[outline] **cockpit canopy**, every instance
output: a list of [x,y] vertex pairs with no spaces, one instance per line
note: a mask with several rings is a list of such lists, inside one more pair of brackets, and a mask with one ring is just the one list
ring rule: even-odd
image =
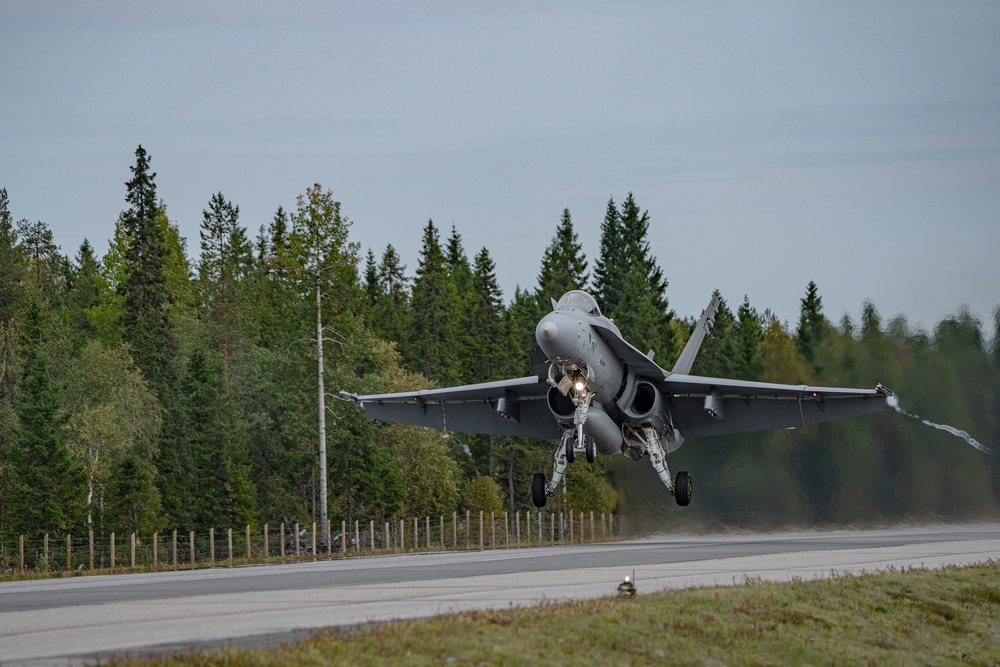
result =
[[557,303],[556,310],[571,309],[575,309],[583,311],[594,316],[600,317],[601,313],[596,300],[587,292],[580,290],[573,290],[564,294]]

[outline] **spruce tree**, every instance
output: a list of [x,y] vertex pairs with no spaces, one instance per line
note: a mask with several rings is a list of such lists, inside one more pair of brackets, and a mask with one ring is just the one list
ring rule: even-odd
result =
[[667,281],[652,252],[648,241],[649,219],[648,212],[640,210],[631,192],[622,204],[619,216],[622,242],[622,281],[617,302],[605,314],[613,318],[624,335],[635,345],[644,351],[651,350],[660,354],[659,360],[665,365],[671,361],[663,357],[674,350],[672,321],[673,314],[670,310],[666,296]]
[[431,219],[425,227],[416,278],[412,287],[411,310],[412,316],[410,337],[404,348],[404,357],[411,369],[446,386],[458,383],[460,372],[455,343],[458,333],[459,298],[455,283],[451,278],[446,256],[441,248],[438,230]]
[[[17,379],[21,356],[19,340],[24,312],[28,302],[28,294],[23,282],[26,265],[24,254],[9,209],[9,202],[6,189],[0,189],[0,444],[7,441],[5,434],[13,421],[13,394]],[[0,446],[0,461],[3,461],[3,452]]]
[[29,329],[29,352],[19,390],[15,439],[10,452],[10,481],[4,502],[6,529],[10,535],[24,534],[30,539],[36,539],[47,533],[81,532],[84,524],[86,489],[86,480],[83,467],[69,452],[65,427],[67,416],[62,409],[59,393],[52,383],[42,333],[42,308],[36,299],[30,303],[27,317]]
[[762,319],[757,312],[750,304],[748,297],[745,295],[744,300],[737,313],[738,347],[739,351],[737,377],[744,380],[757,381],[761,379],[764,369],[763,360],[760,351],[760,345],[763,339]]
[[589,281],[588,264],[574,228],[569,209],[564,209],[555,234],[543,255],[536,294],[540,312],[547,312],[550,307],[550,298],[559,299],[562,295],[571,290],[584,289]]
[[245,228],[239,224],[239,208],[225,199],[221,192],[211,197],[208,209],[203,211],[203,219],[200,232],[201,252],[198,266],[199,288],[202,310],[207,321],[212,348],[220,352],[223,360],[223,380],[228,387],[230,380],[230,358],[233,346],[243,346],[249,315],[247,311],[247,281],[251,267],[251,250]]
[[826,334],[828,325],[822,313],[822,300],[818,293],[818,289],[815,281],[810,281],[807,287],[806,296],[801,300],[799,325],[796,334],[796,341],[800,351],[806,359],[817,371],[821,370],[817,362],[817,355],[819,347]]
[[126,201],[129,206],[120,216],[119,223],[126,245],[123,259],[125,275],[117,286],[118,294],[122,302],[122,327],[124,340],[130,344],[134,360],[163,401],[172,393],[175,375],[172,366],[176,352],[176,346],[170,321],[168,317],[169,297],[166,286],[167,272],[167,250],[164,230],[157,220],[158,210],[156,196],[155,173],[151,173],[148,155],[140,144],[136,152],[136,165],[130,168],[133,176],[126,184],[127,190]]
[[100,332],[94,324],[95,312],[100,306],[105,284],[100,272],[101,267],[88,240],[84,239],[75,259],[70,282],[68,300],[70,324],[74,341],[74,346],[77,350],[89,340],[99,338]]
[[704,340],[701,350],[695,361],[693,373],[700,375],[724,378],[733,377],[742,366],[739,331],[733,314],[719,290],[715,290],[712,297],[719,297],[719,307],[711,330]]
[[388,243],[379,264],[377,278],[379,286],[377,300],[374,306],[373,331],[384,340],[396,342],[400,346],[409,333],[409,310],[410,290],[409,279],[405,274],[406,269],[394,247]]
[[595,264],[593,293],[604,313],[616,312],[624,288],[625,278],[628,268],[628,259],[625,253],[625,234],[620,215],[613,198],[609,198],[604,219],[601,226],[600,252]]

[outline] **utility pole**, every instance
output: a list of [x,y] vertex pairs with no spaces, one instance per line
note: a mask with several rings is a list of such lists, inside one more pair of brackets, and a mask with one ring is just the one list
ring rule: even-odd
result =
[[321,310],[321,271],[319,262],[317,261],[316,276],[317,337],[318,359],[318,405],[319,427],[319,456],[320,478],[320,524],[322,528],[324,541],[329,545],[331,536],[327,533],[328,517],[327,492],[326,428],[326,417],[324,373],[323,333]]

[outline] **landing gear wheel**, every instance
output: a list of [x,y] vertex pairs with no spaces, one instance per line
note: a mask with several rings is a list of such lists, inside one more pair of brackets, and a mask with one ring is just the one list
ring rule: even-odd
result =
[[565,445],[565,451],[567,463],[573,463],[575,460],[575,442],[574,438],[566,438]]
[[594,463],[595,459],[595,443],[594,438],[590,437],[586,437],[585,447],[586,459],[588,463]]
[[532,475],[532,500],[534,507],[541,508],[546,505],[546,479],[544,473],[539,472]]
[[693,490],[692,479],[687,471],[680,471],[677,475],[675,482],[675,497],[676,501],[679,506],[686,506],[690,504]]

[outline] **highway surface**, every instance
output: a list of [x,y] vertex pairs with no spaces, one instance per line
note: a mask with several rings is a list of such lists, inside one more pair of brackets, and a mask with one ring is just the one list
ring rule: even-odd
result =
[[202,570],[0,583],[0,664],[81,664],[118,654],[153,654],[219,644],[265,645],[293,639],[315,629],[427,616],[461,610],[533,605],[546,600],[594,598],[614,594],[619,583],[634,570],[639,594],[675,587],[726,585],[757,577],[768,580],[812,579],[836,573],[862,573],[894,567],[936,567],[1000,560],[1000,524],[896,528],[887,530],[786,533],[762,535],[662,536],[628,542],[472,552],[439,552]]

